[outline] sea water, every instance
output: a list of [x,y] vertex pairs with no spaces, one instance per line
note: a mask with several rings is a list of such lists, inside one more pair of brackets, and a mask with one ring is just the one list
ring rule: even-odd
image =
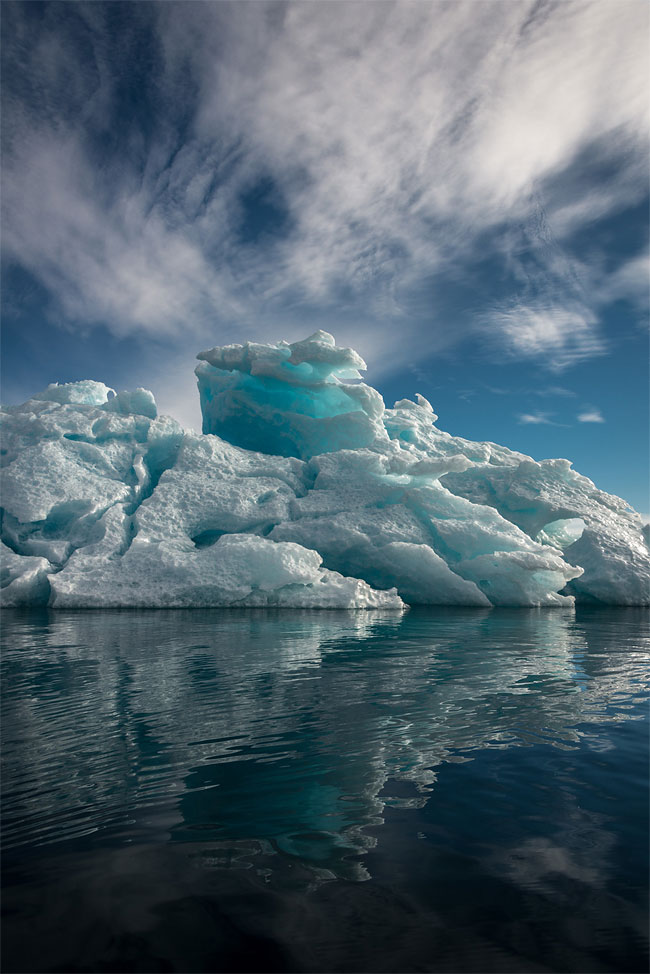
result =
[[643,609],[413,609],[407,612],[339,611],[5,611],[2,630],[3,970],[13,971],[251,971],[638,972],[647,970],[648,712],[648,614]]

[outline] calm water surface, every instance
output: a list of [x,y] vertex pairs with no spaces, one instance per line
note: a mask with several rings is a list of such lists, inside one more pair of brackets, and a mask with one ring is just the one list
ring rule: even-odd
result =
[[534,610],[427,609],[405,613],[287,611],[5,612],[3,619],[3,971],[86,971],[645,972],[647,967],[648,773],[648,614],[639,609]]

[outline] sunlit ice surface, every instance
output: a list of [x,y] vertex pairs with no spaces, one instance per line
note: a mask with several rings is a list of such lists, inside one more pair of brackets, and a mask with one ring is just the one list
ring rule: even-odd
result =
[[544,609],[419,608],[408,611],[186,610],[73,612],[32,609],[5,610],[2,638],[4,966],[11,971],[638,971],[646,969],[648,614],[643,608],[582,607]]

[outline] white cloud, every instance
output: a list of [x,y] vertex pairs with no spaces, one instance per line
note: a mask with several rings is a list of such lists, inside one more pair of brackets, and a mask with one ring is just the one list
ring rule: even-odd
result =
[[29,161],[9,155],[4,164],[3,178],[8,188],[4,195],[3,246],[7,255],[25,263],[60,300],[65,314],[85,324],[106,321],[116,334],[144,333],[156,338],[200,330],[208,307],[217,308],[233,316],[240,311],[237,300],[223,273],[214,273],[200,247],[183,229],[168,226],[160,214],[149,208],[150,201],[135,194],[125,195],[120,186],[108,206],[101,198],[102,187],[94,178],[76,140],[58,141],[49,133],[39,133],[21,143]]
[[538,412],[527,414],[520,414],[517,421],[521,424],[531,424],[558,425],[550,418],[553,414],[552,413],[537,411]]
[[[194,115],[180,146],[172,122],[160,126],[140,172],[127,159],[99,166],[88,150],[88,132],[110,115],[117,77],[102,46],[103,5],[79,6],[94,46],[92,78],[60,36],[20,40],[28,55],[24,69],[45,94],[38,115],[10,99],[4,115],[10,137],[3,163],[4,243],[10,255],[34,272],[57,298],[69,318],[84,324],[103,319],[117,335],[137,333],[183,340],[212,328],[213,341],[263,336],[280,327],[285,338],[304,330],[301,314],[345,308],[347,325],[332,328],[347,341],[356,340],[353,311],[361,317],[360,338],[374,354],[378,370],[412,360],[417,337],[404,310],[410,288],[436,276],[462,275],[463,262],[476,259],[479,236],[510,222],[536,247],[535,267],[522,265],[517,233],[496,237],[496,257],[507,263],[521,282],[522,294],[489,316],[488,331],[512,356],[536,358],[559,370],[606,350],[597,325],[597,301],[639,290],[640,273],[632,266],[598,293],[588,272],[565,255],[562,236],[642,192],[648,120],[646,73],[648,8],[639,0],[589,3],[458,3],[160,4],[151,8],[163,57],[157,88],[170,105],[183,96]],[[615,181],[552,207],[547,221],[540,207],[540,187],[600,138],[622,148]],[[249,248],[237,241],[241,193],[262,176],[272,179],[287,211],[291,232]],[[467,336],[467,323],[452,329],[435,317],[435,290],[430,304],[431,332],[426,350],[449,347]],[[66,89],[81,110],[64,112],[51,96]]]
[[591,407],[584,410],[577,415],[578,421],[582,423],[604,423],[605,421],[600,411],[596,408]]
[[603,303],[621,299],[626,299],[632,301],[645,312],[643,324],[647,325],[647,314],[650,292],[650,254],[646,252],[624,261],[613,273],[601,275],[599,284],[598,297]]
[[542,358],[553,371],[560,371],[584,359],[603,354],[606,349],[605,340],[598,334],[594,315],[585,307],[570,308],[559,306],[516,306],[507,311],[496,311],[488,318],[490,326],[496,329],[499,340],[504,342],[510,353],[516,357]]

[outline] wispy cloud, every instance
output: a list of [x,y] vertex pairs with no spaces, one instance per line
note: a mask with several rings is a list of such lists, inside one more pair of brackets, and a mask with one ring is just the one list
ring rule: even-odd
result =
[[605,341],[597,332],[595,315],[585,307],[570,308],[558,305],[553,306],[540,304],[536,306],[519,305],[508,310],[494,312],[489,319],[513,357],[542,358],[552,371],[561,371],[581,361],[604,353],[606,349]]
[[127,192],[118,184],[109,203],[103,198],[105,189],[90,170],[75,139],[62,143],[42,133],[24,139],[22,144],[29,157],[29,166],[21,166],[21,157],[6,157],[3,176],[8,189],[4,196],[3,242],[6,254],[24,262],[58,298],[63,311],[70,319],[85,323],[107,322],[117,335],[135,332],[161,337],[201,325],[210,307],[218,308],[223,316],[241,315],[241,305],[223,270],[215,274],[198,242],[181,229],[169,225],[145,196]]
[[477,391],[470,389],[463,389],[458,392],[458,398],[464,401],[469,402],[477,396]]
[[519,414],[518,419],[518,423],[526,425],[531,424],[536,425],[540,424],[547,425],[559,425],[551,419],[552,413],[537,411],[538,412],[531,413]]
[[575,398],[577,394],[573,391],[562,386],[544,386],[532,388],[515,386],[510,388],[497,387],[488,385],[484,385],[485,390],[490,393],[497,396],[518,395],[534,395],[540,398]]
[[647,322],[647,313],[650,295],[650,254],[645,252],[623,262],[616,270],[609,274],[603,273],[598,284],[598,298],[603,303],[621,299],[631,301],[645,313],[639,320],[646,326]]
[[605,421],[600,411],[597,408],[591,407],[585,409],[576,416],[579,423],[604,423]]
[[574,398],[577,394],[573,391],[561,386],[549,386],[538,389],[532,390],[533,394],[544,397]]
[[[51,5],[28,23],[17,4],[4,20],[6,144],[2,166],[5,252],[42,280],[72,325],[104,321],[117,335],[144,334],[177,340],[212,329],[214,340],[259,336],[281,328],[288,339],[304,330],[303,318],[315,309],[340,317],[342,337],[358,331],[383,368],[412,361],[416,340],[407,311],[410,290],[429,282],[430,349],[449,347],[477,327],[516,358],[535,358],[559,371],[607,349],[598,327],[598,303],[639,290],[640,271],[633,262],[597,294],[587,270],[571,259],[565,246],[568,234],[642,192],[648,116],[645,80],[647,8],[642,2],[605,3],[433,3],[187,4],[129,5],[134,24],[121,38],[122,54],[107,47],[112,4]],[[460,278],[479,257],[487,234],[515,282],[515,294],[486,318],[451,329],[436,316],[436,286],[449,274]],[[591,145],[608,142],[619,176],[605,187],[592,183],[569,201],[551,186]],[[283,228],[259,233],[254,241],[242,235],[246,194],[263,183],[270,186]],[[124,89],[130,84],[142,99],[140,126],[132,123],[114,152],[110,141],[124,114]],[[150,36],[149,76],[142,83],[133,46],[143,32]],[[523,261],[522,247],[535,256]]]

